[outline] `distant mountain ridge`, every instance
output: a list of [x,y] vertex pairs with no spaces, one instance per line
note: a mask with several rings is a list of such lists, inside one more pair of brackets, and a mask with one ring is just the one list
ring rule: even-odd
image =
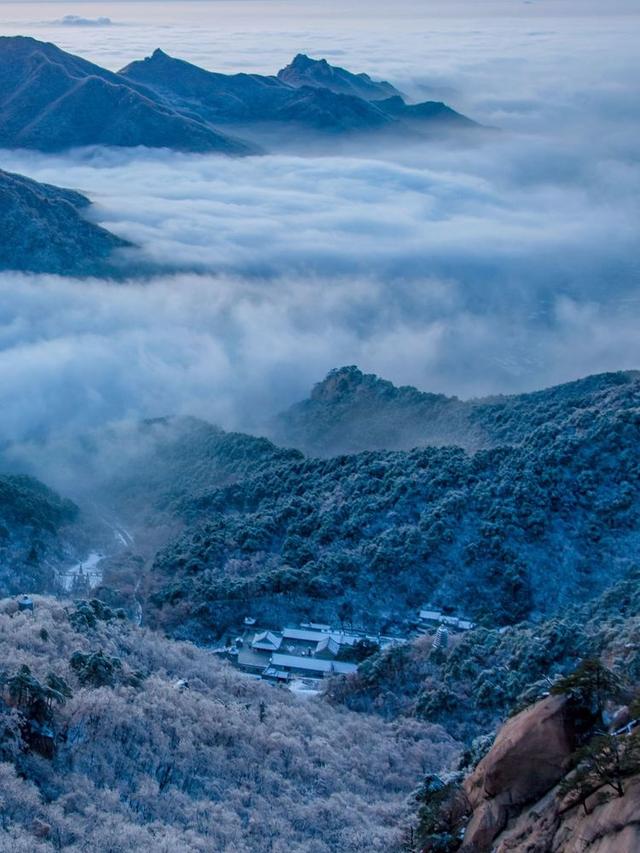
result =
[[352,95],[371,101],[383,100],[392,97],[399,97],[404,100],[404,95],[391,84],[385,81],[375,81],[366,73],[354,74],[343,68],[330,65],[326,59],[315,60],[304,54],[297,54],[289,65],[279,71],[277,75],[278,79],[291,86],[298,87],[308,86],[326,88],[336,93]]
[[344,69],[331,66],[324,60],[317,61],[300,54],[274,77],[252,74],[222,74],[209,71],[156,50],[150,57],[130,64],[119,72],[124,77],[155,91],[175,107],[202,120],[219,123],[241,125],[245,132],[251,124],[289,122],[317,132],[334,133],[381,130],[392,131],[401,129],[428,132],[466,127],[478,127],[475,123],[440,102],[406,105],[402,95],[388,82],[375,82],[366,74],[354,75]]
[[327,456],[371,450],[409,450],[415,447],[434,446],[460,446],[471,452],[492,447],[520,443],[535,427],[554,424],[561,426],[576,409],[588,410],[601,405],[624,405],[624,397],[636,392],[640,376],[636,371],[601,374],[538,392],[463,401],[455,397],[423,392],[411,386],[397,386],[372,374],[365,374],[354,365],[331,370],[324,380],[314,387],[309,398],[294,405],[274,419],[267,431],[277,444],[296,447],[309,455]]
[[139,62],[133,62],[119,72],[123,77],[153,89],[160,96],[201,120],[221,123],[296,122],[321,130],[373,129],[392,123],[389,118],[375,106],[360,98],[313,87],[295,88],[284,83],[276,77],[267,77],[255,74],[221,74],[208,71],[185,61],[171,57],[159,49],[151,57]]
[[90,205],[89,199],[77,192],[37,182],[21,176],[0,171],[0,269],[54,273],[62,275],[108,275],[116,271],[113,254],[117,250],[132,245],[85,218],[84,213]]
[[54,45],[26,37],[0,37],[0,146],[55,151],[81,146],[96,145],[164,147],[197,152],[214,151],[229,154],[245,154],[255,150],[250,146],[228,137],[172,109],[169,105],[161,103],[149,92],[118,75],[63,51]]
[[[28,37],[0,37],[0,147],[59,151],[75,147],[97,145],[162,148],[193,152],[216,152],[229,155],[245,155],[263,151],[260,141],[271,126],[292,128],[312,134],[395,133],[401,138],[413,133],[420,135],[478,126],[441,103],[407,105],[392,85],[299,56],[276,76],[213,73],[158,50],[144,60],[132,62],[116,74],[47,43]],[[304,75],[300,68],[303,58],[308,66]],[[232,134],[220,130],[220,126],[234,130]],[[296,74],[294,84],[284,80]]]

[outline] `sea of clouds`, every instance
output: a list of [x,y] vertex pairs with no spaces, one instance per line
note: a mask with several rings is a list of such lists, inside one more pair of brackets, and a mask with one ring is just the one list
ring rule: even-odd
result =
[[[106,27],[102,54],[91,27],[58,27],[60,44],[116,68],[162,36],[161,47],[214,68],[245,67],[273,71],[299,49],[390,80],[416,97],[437,90],[470,116],[502,130],[475,145],[427,144],[399,150],[368,146],[360,151],[276,154],[239,160],[148,151],[81,151],[57,157],[2,151],[1,167],[86,192],[94,201],[93,218],[139,245],[137,256],[160,271],[149,279],[119,282],[75,281],[48,276],[0,274],[0,437],[10,442],[81,430],[116,421],[169,414],[196,414],[229,427],[258,429],[273,413],[300,398],[332,367],[352,363],[401,383],[465,397],[533,389],[596,372],[640,366],[637,239],[640,199],[638,65],[634,17],[488,16],[482,19],[395,16],[393,28],[385,27],[385,16],[358,19],[354,4],[341,16],[264,17],[242,31],[237,17],[223,25],[212,13],[204,33],[186,19],[145,22],[141,3],[100,6],[121,27]],[[95,20],[99,15],[84,3],[78,13]],[[61,21],[69,6],[54,11]]]

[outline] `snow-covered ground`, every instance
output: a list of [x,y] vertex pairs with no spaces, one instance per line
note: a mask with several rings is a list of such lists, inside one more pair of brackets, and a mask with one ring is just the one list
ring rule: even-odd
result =
[[289,690],[297,696],[301,698],[308,698],[316,696],[321,693],[319,686],[320,682],[313,679],[304,679],[292,679],[288,685]]
[[[134,537],[128,530],[117,523],[104,517],[104,524],[111,529],[116,544],[114,548],[106,547],[106,551],[100,550],[93,550],[83,559],[70,567],[61,569],[58,574],[63,589],[68,592],[72,591],[76,580],[83,577],[86,584],[91,589],[95,587],[102,581],[103,573],[101,564],[104,559],[117,551],[130,547],[134,541]],[[141,624],[142,618],[142,606],[137,600],[137,624]]]

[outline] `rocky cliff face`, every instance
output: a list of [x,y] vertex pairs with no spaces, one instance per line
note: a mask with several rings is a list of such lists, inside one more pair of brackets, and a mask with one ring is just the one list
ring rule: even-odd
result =
[[636,853],[640,848],[640,776],[628,781],[624,796],[611,798],[602,803],[593,802],[589,806],[592,810],[587,816],[581,808],[575,807],[565,813],[562,802],[555,789],[523,811],[496,840],[492,849],[497,853],[570,853]]
[[506,826],[511,815],[525,804],[544,794],[564,776],[574,744],[574,739],[570,719],[566,712],[566,699],[557,696],[547,698],[509,720],[500,732],[492,748],[463,785],[472,813],[464,838],[463,850],[468,852],[490,850],[493,841]]
[[565,696],[551,696],[537,703],[508,721],[499,734],[492,748],[462,785],[470,815],[460,853],[598,853],[636,853],[640,848],[640,777],[636,772],[624,780],[622,797],[610,786],[604,785],[580,804],[566,794],[561,784],[571,772],[570,757],[575,744],[575,732]]

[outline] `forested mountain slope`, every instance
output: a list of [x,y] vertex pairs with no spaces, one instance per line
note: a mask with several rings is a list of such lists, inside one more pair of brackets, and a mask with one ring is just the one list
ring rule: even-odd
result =
[[640,528],[640,414],[636,373],[601,375],[538,393],[467,404],[392,386],[361,374],[357,388],[365,387],[363,407],[348,387],[338,415],[348,422],[355,408],[359,420],[384,391],[380,423],[388,425],[410,411],[412,425],[434,406],[458,412],[465,407],[465,430],[479,430],[489,447],[472,454],[459,447],[425,447],[407,451],[377,451],[330,458],[305,458],[299,451],[282,449],[265,439],[224,431],[193,418],[163,419],[95,432],[75,444],[69,457],[55,451],[70,488],[58,487],[84,505],[94,502],[130,534],[130,542],[105,563],[102,593],[112,602],[131,603],[122,591],[137,588],[144,597],[145,618],[181,636],[210,642],[250,612],[271,622],[305,617],[333,622],[343,618],[374,630],[408,626],[426,601],[470,615],[488,628],[552,616],[568,605],[593,598],[625,574],[637,560]]
[[194,417],[165,417],[94,430],[81,436],[77,444],[71,447],[67,444],[55,447],[54,451],[63,464],[70,482],[86,488],[85,497],[93,500],[99,495],[102,503],[117,511],[127,525],[135,527],[162,524],[168,520],[182,518],[184,501],[191,501],[210,490],[252,477],[286,463],[303,459],[300,451],[278,448],[267,439],[239,433],[229,432]]
[[127,242],[88,220],[84,215],[90,204],[89,199],[77,192],[37,182],[18,175],[0,171],[0,269],[54,273],[64,275],[107,275],[115,272],[114,251],[129,246]]
[[524,622],[504,630],[480,628],[458,636],[452,635],[445,650],[432,649],[433,635],[421,637],[404,646],[387,649],[368,659],[353,678],[335,678],[329,689],[329,699],[355,710],[378,713],[388,719],[406,716],[441,723],[454,735],[470,744],[478,736],[491,732],[508,714],[545,694],[553,680],[574,670],[580,659],[599,658],[619,676],[640,683],[640,567],[636,566],[626,576],[592,601],[568,606],[557,615],[540,623]]
[[136,628],[100,603],[73,605],[37,598],[34,616],[16,613],[15,601],[0,601],[0,726],[4,733],[0,745],[0,849],[26,853],[104,851],[138,853],[226,851],[236,853],[344,853],[391,853],[399,840],[398,816],[406,813],[408,793],[424,774],[454,763],[458,747],[440,727],[413,721],[385,724],[379,717],[357,714],[316,701],[296,699],[291,693],[245,678],[207,652]]
[[640,494],[640,413],[637,406],[638,380],[632,373],[588,379],[581,383],[496,404],[491,419],[484,410],[476,417],[516,443],[468,454],[458,447],[427,448],[404,452],[373,452],[327,459],[293,459],[193,500],[185,499],[179,509],[189,527],[181,537],[158,555],[151,574],[157,621],[186,635],[222,631],[250,607],[261,614],[310,615],[333,621],[341,611],[352,613],[354,621],[379,628],[407,620],[427,600],[466,612],[488,625],[504,625],[535,615],[553,614],[562,606],[594,596],[626,572],[638,553]]
[[309,398],[294,405],[275,419],[267,430],[277,443],[297,447],[311,456],[327,456],[371,450],[408,450],[415,447],[451,445],[463,447],[468,451],[520,443],[536,429],[545,425],[570,432],[580,431],[582,423],[599,416],[600,411],[635,409],[640,402],[640,374],[635,371],[600,374],[533,393],[462,401],[455,397],[422,392],[410,386],[397,386],[372,374],[364,374],[355,365],[336,369],[314,387]]
[[54,567],[61,561],[69,558],[73,550],[64,531],[77,519],[78,509],[71,501],[62,498],[35,479],[24,476],[0,476],[0,596],[52,589],[54,578]]
[[[146,585],[146,566],[158,550],[182,531],[185,525],[184,505],[214,488],[226,486],[304,457],[299,451],[278,448],[266,439],[223,430],[196,418],[179,417],[153,419],[98,428],[69,440],[65,435],[59,442],[35,441],[26,446],[6,447],[0,461],[5,470],[36,473],[54,482],[61,493],[70,494],[84,510],[79,524],[85,545],[79,557],[87,557],[92,551],[101,553],[100,572],[105,575],[100,594],[120,605],[135,606],[134,592],[142,596]],[[29,592],[52,592],[51,583],[32,583],[24,578]]]

